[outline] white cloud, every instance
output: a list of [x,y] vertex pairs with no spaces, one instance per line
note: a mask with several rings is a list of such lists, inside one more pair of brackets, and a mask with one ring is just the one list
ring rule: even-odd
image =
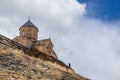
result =
[[8,37],[12,38],[16,35],[18,34],[18,30],[21,25],[23,25],[26,20],[26,17],[30,16],[32,17],[31,21],[40,29],[39,36],[39,38],[47,38],[51,37],[55,46],[55,49],[60,59],[68,63],[70,62],[73,68],[79,73],[93,80],[120,80],[119,73],[120,75],[120,68],[119,70],[120,64],[120,53],[119,55],[120,50],[120,46],[119,23],[107,23],[95,19],[91,19],[83,16],[86,14],[86,6],[87,5],[78,3],[77,0],[25,0],[14,0],[10,1],[4,0],[1,1],[0,2],[0,33]]
[[[80,4],[75,0],[49,0],[51,1],[45,0],[35,0],[33,3],[31,0],[31,2],[28,0],[22,1],[20,0],[20,6],[19,6],[21,10],[24,10],[25,14],[32,16],[35,15],[33,16],[39,17],[40,23],[42,25],[46,24],[45,25],[47,28],[48,26],[48,28],[53,30],[53,29],[57,30],[57,33],[59,29],[61,29],[65,30],[71,28],[69,27],[73,27],[73,23],[74,23],[78,20],[76,20],[77,18],[75,17],[82,16],[85,12],[85,5],[81,4]],[[23,2],[27,1],[26,2],[26,3]]]
[[120,78],[119,76],[120,72],[119,73],[120,69],[119,70],[120,64],[120,45],[119,24],[117,23],[112,23],[114,24],[108,23],[110,24],[106,23],[93,19],[83,19],[82,23],[80,22],[79,26],[83,26],[85,27],[80,27],[74,28],[76,29],[70,32],[72,33],[68,33],[63,39],[64,45],[65,43],[65,47],[69,48],[69,50],[71,53],[72,50],[73,54],[69,53],[69,52],[67,53],[68,50],[65,52],[68,54],[65,55],[63,59],[67,62],[71,61],[72,65],[76,70],[78,72],[92,79],[93,80],[119,80]]

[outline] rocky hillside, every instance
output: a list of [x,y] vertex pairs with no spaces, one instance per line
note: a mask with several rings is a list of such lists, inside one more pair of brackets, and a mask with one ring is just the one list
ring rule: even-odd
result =
[[51,63],[51,61],[47,61],[46,59],[46,61],[43,59],[32,57],[24,54],[22,51],[10,49],[0,49],[0,80],[88,80],[88,79],[81,76],[77,74],[70,68],[71,69],[66,69],[66,70],[61,66],[55,63]]

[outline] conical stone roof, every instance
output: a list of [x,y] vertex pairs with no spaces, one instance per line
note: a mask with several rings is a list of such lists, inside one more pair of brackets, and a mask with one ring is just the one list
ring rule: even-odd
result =
[[25,24],[20,27],[20,28],[25,27],[33,27],[37,29],[38,31],[38,29],[30,20],[30,18]]

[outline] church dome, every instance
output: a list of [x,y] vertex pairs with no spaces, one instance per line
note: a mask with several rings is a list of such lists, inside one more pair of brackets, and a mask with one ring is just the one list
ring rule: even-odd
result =
[[20,27],[20,28],[25,27],[32,27],[37,29],[38,31],[38,29],[30,20],[30,18],[25,24]]
[[28,38],[33,40],[37,40],[38,38],[38,31],[39,31],[37,27],[30,21],[30,19],[28,19],[28,21],[23,25],[19,28],[20,33],[19,31],[19,33],[21,37]]

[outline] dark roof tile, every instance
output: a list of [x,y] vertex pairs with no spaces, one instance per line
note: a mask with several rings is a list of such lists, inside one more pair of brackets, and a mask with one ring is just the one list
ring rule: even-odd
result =
[[31,27],[35,27],[38,31],[38,28],[29,20],[22,26],[20,27],[29,27],[27,26]]

